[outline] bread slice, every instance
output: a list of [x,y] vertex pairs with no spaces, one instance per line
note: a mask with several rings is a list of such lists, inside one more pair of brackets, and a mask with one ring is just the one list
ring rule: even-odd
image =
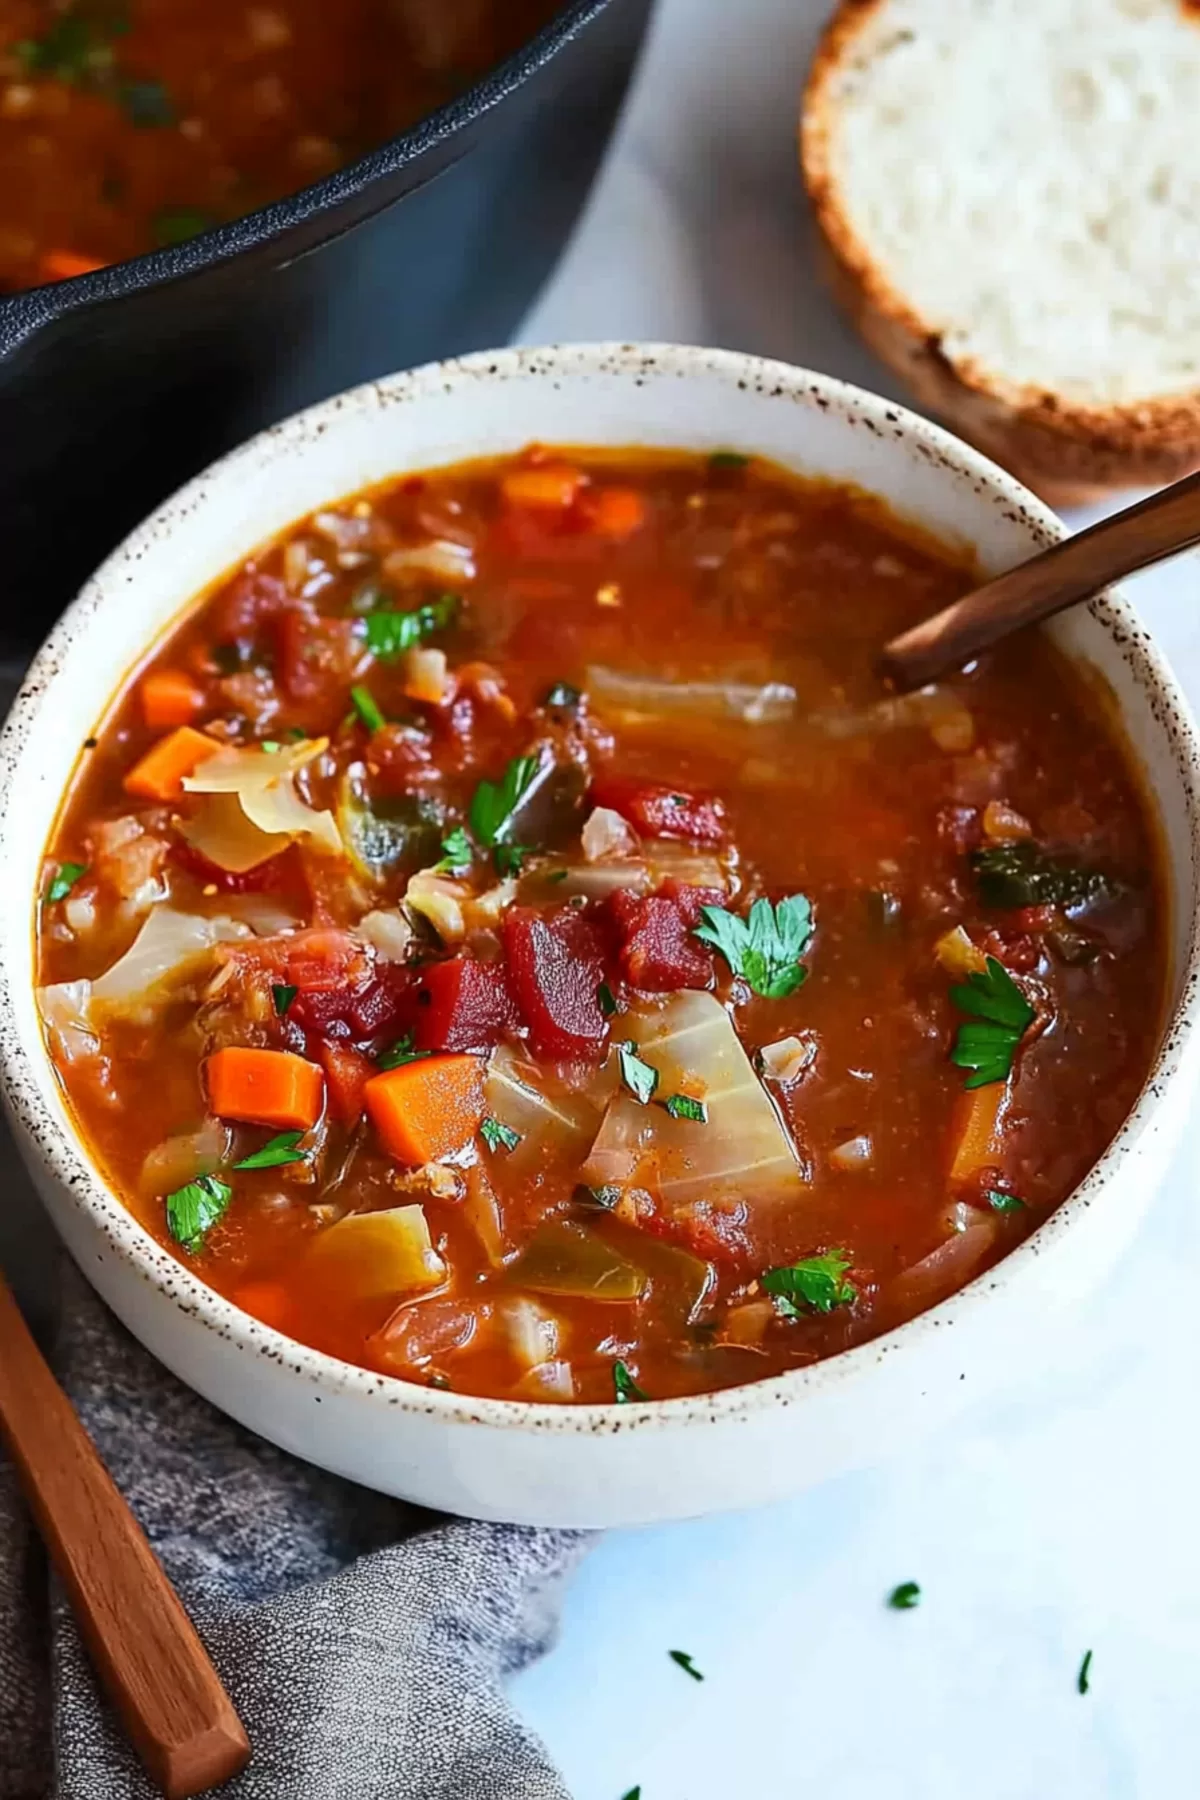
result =
[[917,400],[1058,504],[1092,498],[1115,487],[1167,482],[1200,463],[1200,0],[841,0],[819,47],[808,81],[801,125],[802,166],[839,295],[871,347],[909,383]]

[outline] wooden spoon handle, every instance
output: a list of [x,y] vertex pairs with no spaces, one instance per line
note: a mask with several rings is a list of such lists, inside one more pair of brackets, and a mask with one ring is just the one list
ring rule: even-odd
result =
[[0,1430],[19,1475],[24,1494],[66,1590],[96,1670],[146,1768],[171,1800],[197,1795],[244,1769],[251,1753],[250,1743],[201,1641],[150,1546],[32,1338],[8,1287],[0,1280]]
[[881,670],[901,691],[917,687],[962,664],[1000,638],[1094,595],[1112,582],[1200,543],[1200,472],[1182,480],[1033,557],[889,642],[882,653]]

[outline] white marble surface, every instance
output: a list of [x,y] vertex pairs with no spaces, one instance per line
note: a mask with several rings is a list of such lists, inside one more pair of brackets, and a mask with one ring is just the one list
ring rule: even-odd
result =
[[[761,1513],[608,1537],[573,1586],[558,1652],[516,1684],[518,1701],[560,1760],[577,1800],[618,1800],[638,1783],[644,1800],[744,1800],[814,1793],[834,1800],[1179,1800],[1200,1782],[1200,1427],[1200,1228],[1191,1140],[1125,1267],[1081,1313],[1069,1347],[1036,1383],[1014,1390],[899,1461]],[[827,0],[666,0],[620,140],[571,252],[523,333],[524,338],[667,338],[740,347],[812,365],[903,396],[832,312],[817,284],[795,164],[794,117],[800,82]],[[1134,584],[1137,597],[1196,703],[1200,703],[1200,625],[1194,557]],[[893,1584],[912,1577],[924,1588],[919,1610],[892,1614],[882,1602]],[[675,1646],[691,1652],[708,1679],[696,1685],[666,1657]],[[1091,1693],[1076,1693],[1076,1671],[1085,1648],[1095,1650]]]

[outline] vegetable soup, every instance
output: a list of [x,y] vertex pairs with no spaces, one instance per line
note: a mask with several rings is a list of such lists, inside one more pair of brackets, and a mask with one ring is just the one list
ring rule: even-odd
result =
[[223,1295],[292,1337],[372,1369],[473,1395],[620,1403],[711,1390],[798,1367],[870,1338],[941,1300],[1011,1249],[1071,1192],[1112,1139],[1139,1093],[1156,1044],[1165,983],[1165,898],[1156,832],[1103,697],[1038,634],[1000,646],[951,679],[901,698],[878,685],[872,658],[885,639],[965,590],[973,570],[863,496],[739,455],[534,449],[520,456],[413,475],[314,513],[230,574],[155,648],[86,745],[47,857],[38,911],[41,1009],[57,1073],[93,1156],[140,1222]]
[[0,0],[0,292],[77,275],[195,235],[312,183],[416,122],[477,79],[559,11],[558,0],[167,0]]

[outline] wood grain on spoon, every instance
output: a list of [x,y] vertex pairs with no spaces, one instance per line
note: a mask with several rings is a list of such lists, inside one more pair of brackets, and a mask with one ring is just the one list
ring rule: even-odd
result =
[[1013,632],[1095,595],[1112,582],[1200,543],[1200,474],[1194,474],[1031,558],[887,643],[881,657],[881,671],[902,691],[922,686]]
[[196,1632],[145,1537],[29,1333],[11,1292],[0,1278],[0,1431],[19,1475],[23,1491],[64,1586],[96,1671],[145,1767],[170,1800],[198,1795],[245,1768],[252,1752],[243,1727]]

